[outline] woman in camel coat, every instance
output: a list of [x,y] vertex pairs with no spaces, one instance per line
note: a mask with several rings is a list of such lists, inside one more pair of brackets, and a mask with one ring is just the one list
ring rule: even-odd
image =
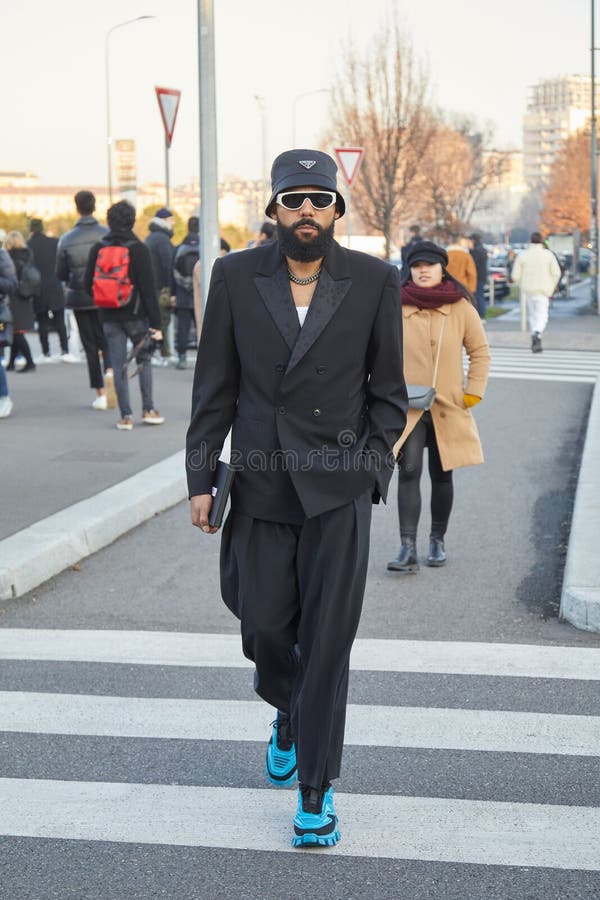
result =
[[[411,248],[407,261],[410,273],[402,284],[402,304],[405,377],[407,384],[433,385],[436,360],[439,356],[435,385],[436,395],[430,411],[409,408],[407,424],[395,448],[398,459],[398,498],[401,544],[398,556],[387,565],[390,571],[416,573],[419,567],[416,545],[417,527],[421,508],[420,485],[424,448],[428,447],[428,466],[432,484],[430,544],[427,565],[442,566],[446,561],[444,538],[453,502],[452,470],[458,467],[483,463],[483,455],[477,427],[469,409],[484,397],[491,358],[486,335],[467,289],[446,272],[447,254],[442,248],[428,241],[423,241]],[[463,346],[470,358],[466,384],[463,373]]]

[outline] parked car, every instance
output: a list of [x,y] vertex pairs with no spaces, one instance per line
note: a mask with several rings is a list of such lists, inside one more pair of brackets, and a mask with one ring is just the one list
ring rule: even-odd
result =
[[500,265],[494,265],[492,260],[488,268],[488,282],[485,287],[484,292],[485,299],[489,301],[490,297],[489,278],[493,279],[494,287],[494,301],[502,300],[510,294],[510,286],[508,280],[508,274],[506,268]]
[[592,259],[592,251],[588,248],[582,246],[579,250],[578,269],[579,273],[586,273],[589,271]]

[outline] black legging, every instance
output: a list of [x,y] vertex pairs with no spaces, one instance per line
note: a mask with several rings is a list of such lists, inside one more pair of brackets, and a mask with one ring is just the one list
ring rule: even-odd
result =
[[52,320],[58,334],[62,353],[64,354],[68,353],[68,344],[65,321],[64,309],[48,310],[37,313],[37,318],[39,329],[39,338],[43,355],[50,356],[49,340],[50,320],[50,315],[52,315]]
[[420,478],[422,473],[424,448],[428,447],[428,467],[432,485],[431,492],[431,533],[442,538],[446,531],[453,501],[453,488],[452,471],[443,471],[432,420],[430,412],[425,412],[402,447],[398,459],[398,506],[401,537],[411,537],[416,535],[421,509]]
[[25,358],[27,367],[31,367],[34,365],[29,345],[26,337],[24,333],[20,331],[13,333],[13,340],[11,346],[10,357],[9,364],[7,368],[12,371],[15,367],[15,361],[17,356],[21,355]]

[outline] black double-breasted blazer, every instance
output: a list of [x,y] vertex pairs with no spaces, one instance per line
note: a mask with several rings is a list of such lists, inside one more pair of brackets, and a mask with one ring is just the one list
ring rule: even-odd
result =
[[217,260],[213,269],[194,378],[191,421],[187,436],[186,466],[190,496],[210,493],[218,455],[232,425],[231,461],[237,469],[232,490],[232,510],[271,521],[296,523],[342,505],[371,489],[375,500],[385,498],[393,467],[392,449],[406,422],[407,399],[403,371],[399,280],[396,268],[376,258],[332,244],[302,328],[291,295],[285,260],[277,244],[235,253]]

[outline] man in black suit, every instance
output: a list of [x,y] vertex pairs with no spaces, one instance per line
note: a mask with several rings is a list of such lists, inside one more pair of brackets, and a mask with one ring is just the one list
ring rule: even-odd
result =
[[345,203],[336,186],[336,164],[327,154],[312,150],[292,150],[279,155],[272,166],[272,194],[265,213],[277,221],[278,242],[218,259],[214,265],[197,360],[186,458],[192,522],[209,534],[217,530],[209,526],[213,473],[225,438],[232,425],[231,462],[236,466],[229,517],[224,524],[221,547],[221,588],[224,601],[240,620],[244,654],[256,664],[255,691],[278,711],[267,750],[266,773],[271,784],[287,785],[299,778],[298,808],[294,821],[293,845],[334,845],[340,837],[330,781],[340,775],[350,653],[359,622],[366,578],[372,503],[385,498],[394,463],[392,447],[405,426],[407,402],[403,375],[399,280],[397,269],[373,257],[341,248],[334,240],[334,221],[345,213]]

